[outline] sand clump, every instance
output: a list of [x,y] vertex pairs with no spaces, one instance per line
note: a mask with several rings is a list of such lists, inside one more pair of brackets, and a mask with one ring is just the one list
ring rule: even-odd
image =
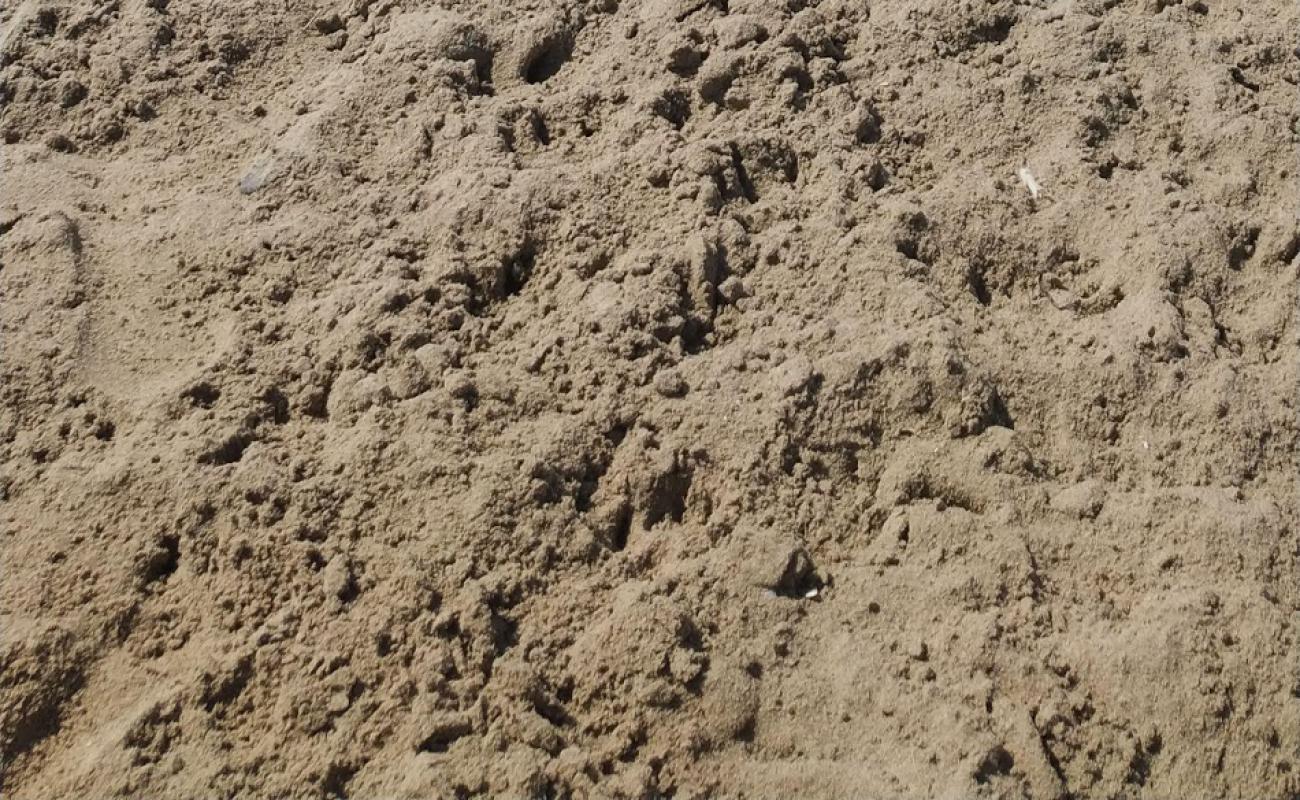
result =
[[649,0],[252,2],[24,0],[0,8],[0,282],[1,370],[0,786],[6,797],[342,798],[543,797],[1294,797],[1300,790],[1300,567],[1296,168],[1297,7],[1280,1]]

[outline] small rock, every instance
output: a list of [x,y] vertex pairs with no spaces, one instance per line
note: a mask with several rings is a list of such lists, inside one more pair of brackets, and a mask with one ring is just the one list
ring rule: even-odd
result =
[[264,623],[256,630],[253,636],[253,642],[255,646],[263,646],[288,639],[298,622],[298,615],[290,609],[283,609],[269,616]]
[[700,653],[681,648],[674,648],[669,656],[668,663],[669,670],[675,680],[683,685],[687,685],[698,678],[707,669],[708,663],[707,657]]
[[70,138],[63,134],[57,133],[49,135],[44,142],[47,148],[53,151],[63,153],[75,153],[77,148]]
[[781,394],[785,396],[792,396],[801,392],[814,380],[816,374],[810,360],[803,356],[795,356],[787,359],[774,370],[773,378],[776,385]]
[[339,413],[361,413],[374,406],[384,406],[392,400],[392,392],[380,375],[362,373],[358,370],[350,370],[343,373],[335,382],[329,395],[327,411],[331,415]]
[[664,66],[670,71],[680,76],[693,75],[703,61],[703,56],[700,43],[684,33],[669,37],[661,43],[661,56]]
[[268,151],[256,157],[239,181],[239,189],[242,194],[252,194],[272,183],[280,177],[279,165],[273,154]]
[[855,140],[864,144],[873,144],[880,140],[882,133],[882,117],[873,105],[866,105],[861,107],[852,115],[848,119],[851,132]]
[[463,713],[444,711],[432,711],[417,723],[421,730],[421,740],[418,744],[419,749],[432,752],[444,751],[456,740],[468,734],[472,729],[468,718]]
[[1081,519],[1095,519],[1105,504],[1105,492],[1099,481],[1087,480],[1074,485],[1059,492],[1051,499],[1050,504],[1053,509]]
[[698,73],[698,90],[701,97],[708,102],[721,104],[735,79],[739,71],[741,62],[739,58],[728,54],[722,54],[708,59]]
[[742,534],[738,540],[743,552],[743,570],[750,584],[787,597],[807,597],[809,590],[818,589],[820,584],[812,559],[802,544],[792,536],[765,529]]
[[450,360],[449,356],[445,348],[436,344],[426,344],[417,349],[413,354],[416,361],[431,375],[442,375]]
[[1062,310],[1072,310],[1077,308],[1080,303],[1080,299],[1076,293],[1067,289],[1061,288],[1052,288],[1047,291],[1048,298],[1055,307]]
[[466,402],[474,401],[478,394],[478,389],[472,374],[464,371],[453,371],[446,375],[444,382],[444,387],[451,396]]
[[724,280],[718,288],[718,294],[724,301],[730,304],[734,304],[745,297],[749,296],[747,289],[743,281],[738,276],[730,276]]
[[1053,306],[1062,310],[1075,310],[1080,306],[1080,300],[1078,294],[1068,288],[1059,276],[1051,273],[1046,273],[1039,278],[1040,290]]
[[346,692],[342,691],[336,691],[330,697],[328,704],[328,709],[331,713],[336,715],[344,712],[351,706],[351,700]]
[[723,205],[723,199],[716,181],[705,178],[701,178],[696,187],[696,191],[695,195],[702,207],[708,210],[716,212]]
[[409,399],[426,391],[430,384],[428,373],[419,361],[413,359],[400,365],[389,377],[388,383],[395,396],[399,399]]
[[686,394],[688,390],[687,384],[681,375],[675,369],[667,369],[659,371],[656,375],[653,382],[655,390],[662,396],[666,398],[680,398]]
[[329,35],[344,29],[345,27],[345,22],[337,12],[320,15],[313,20],[313,25],[320,35]]
[[737,49],[752,41],[762,41],[767,38],[768,33],[757,17],[745,14],[732,14],[715,21],[713,26],[719,45],[725,49]]
[[886,541],[895,541],[902,545],[906,545],[909,535],[910,525],[907,510],[899,508],[894,510],[882,527],[881,534]]
[[353,587],[353,578],[350,566],[342,555],[333,557],[322,572],[322,583],[323,589],[328,597],[343,599],[350,593]]
[[69,79],[60,86],[60,105],[64,108],[70,108],[81,102],[88,94],[87,88],[80,82],[74,79]]

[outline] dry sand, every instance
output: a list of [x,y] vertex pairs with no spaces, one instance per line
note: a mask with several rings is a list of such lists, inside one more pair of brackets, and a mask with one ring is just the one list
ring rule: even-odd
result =
[[924,798],[1300,797],[1300,546],[1297,283],[1297,4],[1285,0],[289,0],[6,0],[0,8],[2,386],[0,784],[5,798]]

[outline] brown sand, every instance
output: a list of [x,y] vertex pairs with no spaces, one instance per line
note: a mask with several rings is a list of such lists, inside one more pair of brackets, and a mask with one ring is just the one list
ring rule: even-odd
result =
[[3,555],[0,746],[4,798],[901,797],[1163,798],[1300,796],[1300,547],[1297,282],[1297,4],[1282,0],[379,0],[7,0],[0,8],[2,59]]

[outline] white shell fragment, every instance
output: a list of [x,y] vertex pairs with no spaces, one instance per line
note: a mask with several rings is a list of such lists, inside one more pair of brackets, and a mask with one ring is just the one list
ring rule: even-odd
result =
[[1032,199],[1038,200],[1042,190],[1043,189],[1027,166],[1023,166],[1018,170],[1017,175],[1019,179],[1029,192]]

